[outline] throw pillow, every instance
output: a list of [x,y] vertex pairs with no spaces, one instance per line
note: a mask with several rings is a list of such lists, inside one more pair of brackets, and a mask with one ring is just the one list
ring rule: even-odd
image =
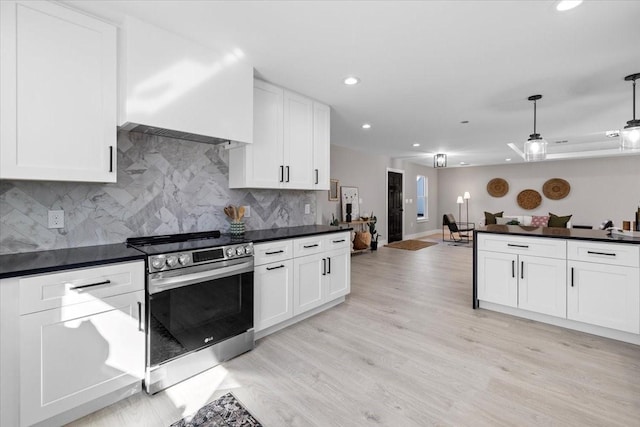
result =
[[550,213],[549,214],[549,218],[548,227],[551,227],[566,228],[567,224],[570,220],[572,216],[573,215],[563,216],[558,216],[554,214]]
[[485,217],[485,225],[496,224],[496,217],[501,217],[503,216],[503,212],[504,211],[493,214],[485,211],[484,213]]
[[501,225],[519,225],[519,222],[517,218],[509,217],[497,217],[496,220],[496,224]]
[[531,226],[540,227],[547,227],[549,223],[549,216],[532,216]]

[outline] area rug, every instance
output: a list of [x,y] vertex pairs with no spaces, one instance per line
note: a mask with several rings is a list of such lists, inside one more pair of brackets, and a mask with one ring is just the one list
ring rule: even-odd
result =
[[185,418],[172,424],[170,427],[263,427],[242,405],[231,393],[228,393],[199,409],[195,415]]
[[418,250],[438,244],[437,242],[430,242],[415,240],[402,240],[404,241],[394,242],[386,245],[387,247],[414,251]]

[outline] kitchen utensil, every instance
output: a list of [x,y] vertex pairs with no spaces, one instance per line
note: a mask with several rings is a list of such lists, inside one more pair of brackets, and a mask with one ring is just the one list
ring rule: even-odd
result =
[[238,209],[238,213],[239,217],[238,220],[242,220],[245,214],[245,207],[243,206],[239,206]]

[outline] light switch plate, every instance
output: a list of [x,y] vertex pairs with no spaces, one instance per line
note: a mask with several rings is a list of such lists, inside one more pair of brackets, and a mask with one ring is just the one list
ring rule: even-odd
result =
[[245,205],[244,207],[245,211],[244,216],[245,218],[249,218],[251,215],[251,209],[249,205]]
[[310,204],[305,204],[304,207],[304,213],[306,214],[310,214]]
[[55,229],[64,228],[64,210],[48,210],[48,229]]

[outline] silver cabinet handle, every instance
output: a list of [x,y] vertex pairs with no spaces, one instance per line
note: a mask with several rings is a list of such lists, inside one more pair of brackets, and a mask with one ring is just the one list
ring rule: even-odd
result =
[[138,329],[139,331],[143,331],[142,326],[142,304],[141,302],[137,302],[138,308],[138,316],[139,324]]
[[524,279],[524,263],[525,262],[521,261],[521,279]]
[[571,287],[574,287],[574,267],[571,267]]
[[109,171],[110,173],[113,172],[113,146],[109,146],[109,156],[110,160],[109,167]]
[[280,167],[280,175],[279,175],[280,177],[279,182],[284,182],[284,167],[282,164]]
[[512,277],[515,278],[515,260],[512,260]]
[[319,182],[319,173],[318,169],[315,169],[315,184],[318,184]]
[[333,240],[333,243],[338,243],[345,242],[345,239],[340,239],[342,240]]
[[327,274],[326,269],[326,258],[324,258],[322,259],[323,263],[323,270],[322,274],[323,276]]
[[265,252],[266,255],[271,255],[275,254],[284,253],[284,250],[277,250],[279,251]]
[[524,245],[512,244],[508,243],[507,246],[511,247],[528,248],[530,247],[528,245]]
[[286,182],[289,182],[290,180],[290,167],[288,166],[286,166]]
[[91,284],[84,285],[71,287],[70,289],[73,290],[82,290],[86,288],[98,286],[108,284],[112,283],[111,282],[110,280],[105,280],[103,281]]
[[266,270],[270,270],[269,271],[277,269],[283,268],[285,267],[282,263],[281,265],[273,267],[266,267]]
[[305,245],[302,247],[306,248],[310,248],[317,247],[320,245],[318,244],[314,244],[310,245]]
[[327,273],[330,274],[331,274],[331,258],[329,257],[327,258],[328,262],[328,269]]

